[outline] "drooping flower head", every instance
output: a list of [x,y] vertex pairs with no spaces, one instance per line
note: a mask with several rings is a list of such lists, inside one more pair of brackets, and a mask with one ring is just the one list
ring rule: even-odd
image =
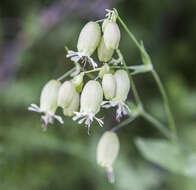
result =
[[58,92],[61,84],[59,81],[55,80],[50,80],[43,88],[41,93],[40,100],[40,107],[32,103],[28,109],[29,111],[33,111],[45,114],[41,116],[41,118],[43,122],[43,128],[46,129],[49,123],[53,123],[53,120],[56,119],[61,123],[63,123],[62,117],[55,115],[56,110],[58,106],[57,104]]
[[74,95],[74,96],[69,106],[68,107],[64,107],[63,112],[65,116],[69,116],[69,117],[74,115],[74,113],[78,111],[79,107],[79,103],[80,97],[79,99],[79,94],[76,92]]
[[104,41],[104,40],[103,36],[102,38],[97,51],[98,51],[98,55],[99,61],[103,62],[107,62],[111,60],[109,59],[111,59],[114,52],[114,50],[112,49],[107,48]]
[[114,76],[115,75],[113,75],[109,73],[107,75],[106,73],[103,77],[102,82],[102,86],[105,99],[109,100],[113,99],[116,93],[116,80]]
[[87,82],[82,91],[80,99],[80,112],[75,112],[76,115],[73,118],[73,120],[77,120],[77,119],[81,118],[78,123],[80,124],[84,122],[85,120],[85,124],[88,128],[88,134],[90,131],[90,126],[93,121],[93,119],[97,120],[100,126],[103,126],[103,121],[95,116],[99,111],[101,107],[101,104],[103,100],[103,92],[101,86],[98,81],[93,80],[91,80]]
[[97,146],[97,163],[102,167],[106,169],[107,176],[109,181],[113,184],[115,180],[113,170],[113,164],[115,161],[118,155],[120,147],[120,145],[118,137],[115,132],[107,131],[101,137]]
[[70,105],[73,98],[76,92],[75,88],[72,82],[70,81],[65,81],[61,86],[58,93],[58,100],[57,102],[58,106],[64,108],[69,106]]
[[115,97],[111,100],[116,101],[122,101],[124,102],[127,98],[130,88],[130,80],[128,74],[125,70],[117,70],[114,75],[114,76],[116,80],[116,92]]
[[105,46],[108,48],[106,49],[114,50],[118,48],[120,40],[120,30],[117,23],[112,21],[111,21],[107,23],[106,24],[104,30],[103,39],[104,37]]
[[[117,120],[120,121],[120,119],[123,115],[127,115],[127,111],[129,111],[129,109],[127,105],[125,103],[126,100],[130,89],[130,80],[128,75],[126,71],[124,70],[117,70],[114,75],[113,78],[110,75],[111,80],[103,80],[102,82],[103,90],[109,94],[109,92],[113,95],[113,91],[115,91],[115,95],[114,96],[105,96],[106,99],[110,101],[103,101],[102,106],[102,107],[106,108],[113,107],[117,106],[116,117]],[[114,85],[110,85],[114,83],[116,84]],[[110,84],[106,84],[109,83],[110,81]],[[108,87],[108,88],[105,87],[109,86]]]
[[84,63],[89,62],[93,67],[93,68],[97,67],[97,65],[91,57],[90,57],[94,52],[99,44],[101,37],[101,30],[99,24],[91,21],[86,24],[81,31],[79,36],[77,46],[78,52],[70,51],[68,51],[67,57],[71,57],[71,60],[75,62],[77,62],[81,59]]

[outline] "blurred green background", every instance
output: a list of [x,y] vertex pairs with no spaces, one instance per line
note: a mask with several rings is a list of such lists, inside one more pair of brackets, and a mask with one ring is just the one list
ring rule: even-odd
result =
[[[95,124],[92,128],[92,135],[88,137],[86,128],[78,125],[69,118],[64,118],[65,123],[62,127],[57,122],[44,133],[40,127],[40,118],[38,114],[26,111],[31,102],[38,104],[41,89],[46,82],[52,78],[56,78],[72,67],[71,63],[65,59],[64,45],[75,51],[78,35],[82,27],[87,21],[102,19],[105,13],[105,8],[117,8],[121,16],[138,39],[142,39],[152,59],[154,66],[159,73],[167,90],[175,117],[180,138],[188,151],[196,151],[196,58],[195,54],[196,46],[196,0],[190,0],[84,0],[44,0],[30,1],[0,0],[0,7],[0,190],[29,190],[96,189],[111,190],[109,189],[132,190],[196,190],[196,177],[187,177],[172,170],[173,163],[178,162],[178,157],[172,156],[171,167],[165,168],[145,159],[138,150],[134,141],[137,137],[154,138],[162,138],[161,134],[149,123],[140,118],[118,132],[121,144],[120,154],[115,164],[116,183],[112,185],[108,183],[103,169],[96,165],[96,145],[102,133],[115,125],[114,118],[109,111],[99,114],[105,117],[105,127],[101,128]],[[153,79],[150,74],[134,76],[139,93],[147,109],[161,120],[166,121],[161,98]],[[121,27],[122,38],[120,47],[129,65],[141,64],[140,54]],[[168,154],[161,155],[159,159],[169,156],[172,151],[168,150]],[[196,170],[196,159],[194,159],[191,168]]]

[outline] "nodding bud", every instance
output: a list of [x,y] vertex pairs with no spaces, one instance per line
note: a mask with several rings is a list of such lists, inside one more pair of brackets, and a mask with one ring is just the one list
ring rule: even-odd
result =
[[54,114],[58,106],[57,105],[58,92],[61,84],[59,81],[55,80],[50,80],[43,88],[41,93],[40,102],[40,109],[45,112],[51,112],[49,113]]
[[100,139],[98,144],[97,147],[97,162],[100,166],[105,168],[107,173],[107,176],[110,182],[113,183],[114,183],[114,179],[113,168],[112,166],[114,162],[118,155],[120,147],[120,145],[118,137],[115,132],[108,131],[104,133]]
[[78,40],[77,48],[79,52],[83,53],[89,56],[91,56],[97,47],[100,41],[101,36],[101,32],[99,24],[95,22],[88,22],[83,28],[80,33]]
[[106,24],[104,31],[104,40],[105,44],[108,49],[112,49],[114,50],[118,48],[120,40],[120,30],[116,22],[110,22]]
[[93,80],[91,80],[87,82],[82,91],[80,101],[80,112],[89,113],[95,114],[99,112],[100,108],[103,98],[103,92],[101,86],[98,81]]
[[82,90],[83,85],[83,81],[84,73],[83,72],[81,73],[80,74],[75,76],[72,80],[72,82],[74,85],[77,92],[80,93]]
[[101,68],[101,71],[100,69],[98,76],[100,77],[98,78],[103,78],[103,77],[105,74],[110,72],[110,68],[108,64],[105,63]]
[[130,80],[128,75],[126,71],[124,70],[117,70],[114,75],[116,82],[116,93],[114,99],[113,97],[113,101],[122,101],[124,102],[127,98],[130,88]]
[[99,61],[103,62],[107,62],[111,59],[114,52],[114,50],[112,49],[107,48],[104,41],[104,38],[102,37],[101,41],[98,47],[98,55]]
[[61,86],[59,90],[58,96],[58,100],[57,102],[58,106],[62,107],[63,108],[68,107],[70,105],[73,98],[75,94],[76,93],[75,88],[72,82],[70,81],[65,81]]
[[63,112],[65,116],[73,116],[75,111],[76,112],[77,112],[79,108],[79,94],[77,93],[75,93],[70,105],[67,107],[63,109]]
[[116,90],[116,84],[115,77],[111,74],[105,74],[103,77],[102,81],[102,85],[104,96],[107,100],[112,100],[110,99],[114,98]]

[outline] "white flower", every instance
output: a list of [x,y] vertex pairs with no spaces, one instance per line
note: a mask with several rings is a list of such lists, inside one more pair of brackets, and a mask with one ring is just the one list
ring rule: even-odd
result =
[[111,74],[105,74],[103,77],[102,81],[102,85],[104,96],[107,100],[112,100],[110,99],[114,98],[116,91],[116,81],[115,77]]
[[102,136],[99,141],[98,145],[97,146],[97,163],[102,167],[106,169],[107,175],[108,178],[111,183],[114,183],[115,180],[113,170],[113,164],[115,161],[119,152],[120,146],[119,140],[118,137],[115,132],[107,131],[102,135]]
[[[104,101],[102,102],[102,106],[103,108],[118,107],[116,111],[116,117],[117,121],[120,121],[120,119],[123,115],[127,115],[130,110],[128,106],[125,103],[126,100],[130,89],[130,82],[129,77],[126,71],[122,70],[117,70],[114,75],[115,80],[116,82],[115,95],[114,97],[109,99],[109,101]],[[105,86],[104,88],[106,88]]]
[[131,111],[127,105],[122,101],[116,101],[116,102],[112,100],[110,101],[103,101],[101,105],[103,108],[117,107],[116,112],[116,120],[119,121],[120,121],[120,119],[124,116],[122,115],[127,115],[129,111],[130,113]]
[[73,116],[75,112],[77,112],[79,108],[79,95],[77,92],[75,93],[70,105],[69,106],[64,108],[63,111],[64,115],[67,116]]
[[75,88],[72,82],[70,81],[65,81],[61,86],[59,90],[58,95],[57,105],[60,107],[64,108],[69,106],[70,105],[73,98],[76,92]]
[[115,97],[111,100],[116,101],[122,101],[124,102],[127,98],[130,88],[130,80],[128,74],[125,70],[117,70],[114,75],[114,76],[116,80],[116,92]]
[[81,32],[80,33],[78,40],[77,47],[78,51],[90,56],[92,55],[99,44],[101,37],[101,30],[99,24],[95,22],[88,22],[83,28]]
[[105,44],[103,37],[102,38],[97,50],[98,54],[99,61],[103,62],[107,62],[111,59],[114,52],[114,50],[112,49],[108,49]]
[[120,40],[120,30],[116,22],[113,22],[111,21],[107,23],[104,29],[104,33],[103,35],[105,44],[108,49],[110,49],[114,50],[118,48]]
[[57,107],[57,103],[58,91],[60,87],[61,83],[59,81],[55,80],[50,80],[43,88],[41,93],[40,102],[40,107],[34,104],[31,104],[28,109],[30,111],[34,111],[40,113],[42,113],[45,114],[41,116],[41,118],[43,122],[43,128],[46,130],[48,126],[49,123],[53,123],[54,118],[55,119],[58,120],[62,125],[63,123],[63,121],[61,117],[55,114]]
[[98,24],[95,22],[88,22],[83,28],[80,33],[78,40],[77,46],[78,52],[70,51],[68,51],[67,57],[71,57],[71,60],[75,62],[78,62],[80,59],[85,65],[87,61],[88,62],[93,66],[93,68],[97,67],[97,65],[94,61],[90,56],[92,55],[99,44],[101,37],[101,32],[99,24]]
[[90,126],[94,119],[98,122],[100,126],[103,126],[104,123],[103,123],[102,119],[97,118],[95,115],[99,112],[103,98],[103,92],[101,86],[97,81],[91,80],[87,82],[82,91],[80,101],[80,112],[75,112],[75,116],[73,118],[74,121],[78,119],[80,119],[78,123],[80,124],[84,122],[85,120],[85,124],[87,128],[88,126],[88,135],[90,132]]

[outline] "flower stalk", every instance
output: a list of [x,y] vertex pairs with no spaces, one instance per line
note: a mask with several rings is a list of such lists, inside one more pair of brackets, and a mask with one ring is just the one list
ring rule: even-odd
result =
[[[169,125],[172,133],[173,133],[172,138],[173,141],[176,141],[177,137],[177,132],[174,120],[170,107],[167,95],[162,83],[159,76],[155,70],[152,66],[153,69],[150,70],[155,80],[162,95],[164,103],[165,110],[167,115]],[[142,58],[144,64],[148,65],[152,65],[152,63],[150,57],[146,51],[144,47],[143,42],[139,43],[135,37],[124,22],[123,21],[119,15],[118,16],[117,18],[120,23],[127,33],[128,35],[138,48],[140,50]],[[138,97],[139,96],[135,96],[137,97],[137,101],[138,103],[141,102]],[[135,93],[136,95],[138,94],[136,93]],[[120,52],[119,53],[120,55]]]

